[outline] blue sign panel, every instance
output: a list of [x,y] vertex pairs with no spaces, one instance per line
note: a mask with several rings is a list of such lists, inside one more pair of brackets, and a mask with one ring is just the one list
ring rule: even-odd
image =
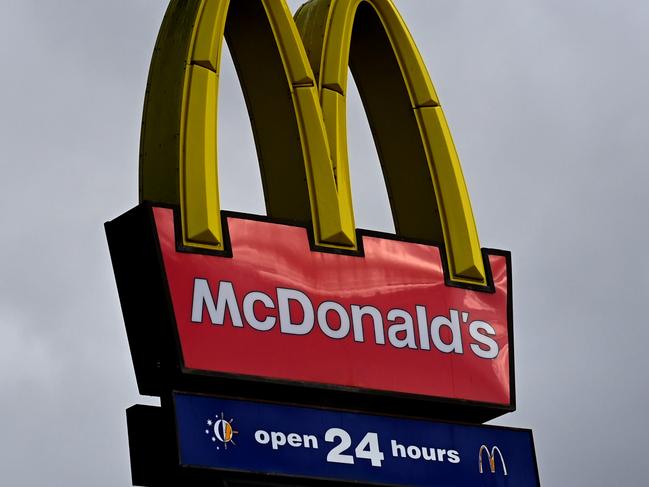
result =
[[495,427],[452,424],[234,400],[182,394],[175,394],[175,402],[180,461],[183,466],[374,484],[427,487],[471,487],[482,486],[539,487],[539,482],[531,431]]

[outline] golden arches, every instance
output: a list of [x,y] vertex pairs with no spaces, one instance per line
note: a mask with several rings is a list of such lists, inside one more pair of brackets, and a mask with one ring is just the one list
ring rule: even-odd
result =
[[[452,281],[486,284],[482,257],[466,187],[448,128],[424,64],[398,12],[390,0],[313,0],[301,8],[294,23],[285,0],[172,0],[161,29],[151,66],[143,123],[140,165],[140,199],[181,205],[183,243],[190,247],[223,250],[218,189],[216,129],[220,56],[223,38],[227,39],[245,96],[253,128],[269,216],[313,224],[316,245],[355,250],[356,240],[347,155],[345,99],[348,63],[352,66],[377,141],[398,234],[446,243]],[[379,54],[388,61],[387,77],[377,72],[371,59]]]
[[240,1],[220,0],[186,1],[172,0],[157,42],[150,74],[143,125],[140,181],[141,199],[179,204],[181,209],[184,245],[220,251],[223,247],[219,200],[216,139],[217,96],[222,38],[227,37],[246,98],[258,151],[267,207],[270,216],[313,224],[316,241],[322,244],[354,248],[354,222],[342,222],[326,136],[314,78],[296,28],[285,2],[274,0]]
[[481,445],[478,456],[479,468],[479,473],[482,474],[484,473],[483,464],[483,453],[486,453],[489,464],[489,468],[491,473],[496,473],[496,452],[500,458],[504,476],[508,476],[508,472],[504,458],[498,446],[491,447],[491,452],[486,445]]
[[444,242],[449,254],[449,266],[453,280],[484,283],[485,272],[469,197],[458,157],[439,100],[422,59],[406,26],[391,0],[311,0],[297,12],[296,20],[317,79],[325,123],[329,139],[342,207],[352,204],[347,151],[346,104],[348,65],[352,68],[374,135],[388,188],[397,233],[404,236]]

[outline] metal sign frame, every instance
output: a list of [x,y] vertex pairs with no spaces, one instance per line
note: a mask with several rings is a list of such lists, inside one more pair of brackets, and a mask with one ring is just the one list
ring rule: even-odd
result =
[[[339,406],[382,412],[480,422],[489,420],[516,409],[514,342],[512,306],[512,278],[509,252],[492,249],[483,249],[484,255],[499,255],[506,258],[508,273],[508,301],[507,306],[510,403],[506,405],[337,386],[195,370],[185,368],[170,293],[152,213],[154,207],[167,207],[173,209],[178,230],[179,212],[177,207],[145,203],[106,225],[110,249],[139,389],[142,394],[159,396],[172,388],[181,388],[196,392],[218,392],[226,389],[244,395],[254,392],[254,396],[279,400],[283,397],[292,397],[298,393],[303,404]],[[222,212],[222,224],[227,237],[227,221],[229,217],[297,226],[294,222],[284,222],[268,217],[231,212]],[[444,248],[433,243],[370,231],[358,230],[359,243],[366,236],[423,244],[437,247],[443,256]],[[470,286],[476,292],[493,293],[493,278],[488,274],[489,288]],[[177,251],[195,253],[196,249],[187,249],[182,244],[181,235],[176,232]],[[466,289],[468,286],[451,281],[445,268],[446,285]],[[314,248],[310,225],[301,225],[307,232]],[[357,254],[362,259],[362,245]]]
[[[181,465],[181,451],[176,431],[175,394],[183,394],[188,392],[175,390],[161,397],[161,407],[147,406],[134,406],[127,411],[127,416],[134,485],[148,486],[168,485],[169,481],[191,485],[261,485],[322,487],[336,485],[349,485],[336,480],[315,477],[289,476],[278,474],[268,475],[230,469],[199,468]],[[479,425],[480,429],[524,432],[532,436],[531,429],[485,425]],[[536,484],[540,487],[540,479],[534,441],[531,441],[531,452],[536,479]],[[350,409],[319,406],[310,406],[311,409],[366,414],[366,412]],[[272,405],[303,406],[290,402],[254,400],[258,403]],[[246,400],[245,398],[230,396],[225,397],[221,394],[213,397],[234,400]],[[477,426],[473,423],[457,422],[451,424],[461,426]],[[381,416],[398,418],[402,416],[381,414]],[[372,483],[366,484],[379,487],[386,484]],[[462,460],[470,462],[477,461],[477,458]],[[444,424],[445,421],[435,420],[435,423]],[[207,394],[193,394],[203,396]]]

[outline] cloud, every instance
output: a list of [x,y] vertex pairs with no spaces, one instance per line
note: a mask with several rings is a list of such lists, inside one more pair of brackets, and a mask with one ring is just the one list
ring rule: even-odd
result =
[[[452,128],[470,190],[483,245],[513,250],[518,404],[519,411],[497,422],[534,428],[543,485],[596,486],[649,483],[643,456],[649,445],[645,407],[649,395],[646,346],[649,336],[643,309],[649,294],[649,265],[644,252],[649,235],[647,221],[649,77],[649,3],[642,1],[470,2],[466,0],[397,1],[430,69]],[[5,482],[10,486],[65,485],[130,485],[124,409],[134,403],[151,401],[138,395],[101,224],[136,204],[139,130],[148,65],[166,2],[136,0],[35,2],[5,2],[0,8],[0,58],[5,66],[0,81],[2,172],[0,196],[0,360],[2,385],[0,454]],[[231,66],[226,61],[220,111],[220,146],[224,185],[223,198],[227,208],[260,213],[263,207],[249,123]],[[378,164],[357,96],[353,92],[350,107],[352,173],[359,226],[388,230],[391,224]]]

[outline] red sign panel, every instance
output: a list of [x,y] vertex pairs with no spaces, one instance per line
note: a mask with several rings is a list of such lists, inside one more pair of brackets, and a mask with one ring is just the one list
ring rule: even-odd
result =
[[184,369],[365,390],[407,394],[507,406],[512,405],[510,311],[508,257],[495,251],[487,253],[494,286],[489,292],[447,285],[439,247],[365,235],[363,239],[364,257],[312,251],[306,228],[234,217],[227,218],[232,256],[226,257],[177,251],[173,210],[165,208],[152,209],[173,308]]

